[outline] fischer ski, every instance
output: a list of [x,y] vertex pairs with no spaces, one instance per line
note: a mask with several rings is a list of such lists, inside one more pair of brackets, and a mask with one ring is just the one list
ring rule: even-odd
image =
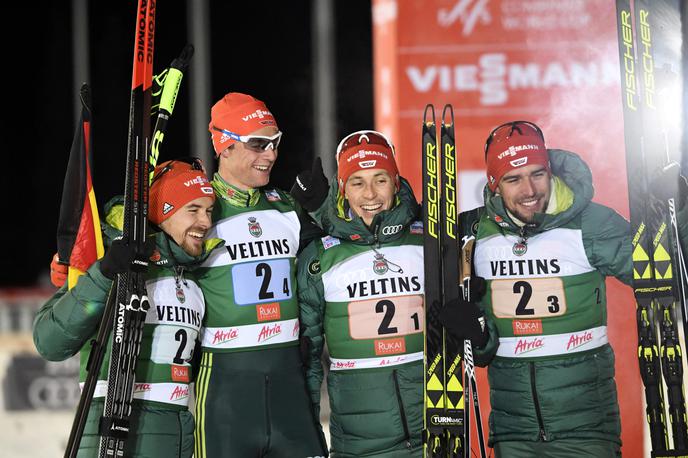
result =
[[[440,131],[440,142],[438,147],[434,106],[428,105],[425,110],[422,130],[423,144],[423,200],[426,321],[425,356],[424,456],[449,458],[471,457],[470,434],[471,415],[465,404],[466,396],[472,386],[481,457],[485,457],[485,451],[470,341],[462,342],[444,329],[438,321],[438,313],[445,303],[461,295],[469,299],[470,277],[470,261],[472,254],[472,244],[464,251],[459,239],[456,152],[454,130],[454,113],[451,105],[446,105],[443,110]],[[468,278],[460,278],[460,257],[469,260],[468,268],[464,267],[463,272]],[[463,363],[463,384],[461,373]]]
[[[459,261],[458,214],[456,154],[454,130],[454,113],[451,105],[445,105],[442,114],[440,130],[440,200],[440,221],[441,235],[440,239],[441,255],[442,291],[443,303],[459,296]],[[470,455],[470,410],[465,408],[465,384],[461,383],[462,342],[449,332],[444,331],[445,388],[445,415],[450,418],[463,418],[461,424],[448,424],[445,428],[448,456],[452,458]]]
[[424,235],[424,250],[426,326],[425,335],[424,362],[424,456],[428,458],[446,457],[448,449],[444,430],[444,426],[449,423],[456,427],[463,427],[463,417],[452,418],[445,415],[445,403],[446,391],[444,349],[444,331],[442,327],[430,324],[436,320],[435,311],[439,311],[443,303],[442,288],[440,238],[441,234],[439,165],[437,143],[437,132],[434,108],[431,104],[425,108],[422,130],[423,215]]
[[[677,238],[674,205],[675,191],[666,201],[655,194],[652,180],[672,159],[669,154],[667,130],[661,121],[659,89],[659,69],[654,60],[656,47],[664,45],[661,33],[669,31],[667,24],[678,17],[678,4],[669,0],[617,0],[617,22],[622,90],[633,258],[633,286],[637,309],[639,367],[645,388],[646,411],[653,457],[675,457],[688,455],[688,430],[684,395],[682,350],[677,325],[677,305],[683,305],[683,320],[685,333],[685,265]],[[671,426],[671,440],[667,430],[663,381],[666,385],[668,410]]]

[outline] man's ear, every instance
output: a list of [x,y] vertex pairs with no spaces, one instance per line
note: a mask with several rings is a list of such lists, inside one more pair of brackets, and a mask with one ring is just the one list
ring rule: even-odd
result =
[[232,144],[220,153],[220,156],[226,158],[229,156],[231,150],[233,150],[234,146],[234,144]]

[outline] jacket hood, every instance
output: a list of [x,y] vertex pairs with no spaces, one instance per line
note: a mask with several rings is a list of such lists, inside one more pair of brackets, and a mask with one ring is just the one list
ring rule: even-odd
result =
[[[541,232],[564,225],[574,218],[590,203],[594,193],[592,181],[592,174],[587,164],[575,153],[557,149],[548,149],[550,163],[552,174],[561,180],[569,187],[573,194],[573,201],[569,207],[555,214],[537,213],[534,222],[526,224],[525,229],[531,233]],[[488,218],[495,220],[503,220],[500,224],[515,232],[519,232],[521,228],[515,224],[505,209],[502,197],[491,191],[486,185],[483,192]]]
[[[400,188],[394,199],[395,204],[392,208],[381,212],[375,216],[369,228],[364,223],[362,219],[349,210],[348,203],[345,199],[340,199],[338,183],[335,176],[331,181],[328,195],[325,202],[319,211],[319,217],[322,227],[327,234],[338,238],[345,239],[357,244],[370,245],[378,242],[383,243],[399,238],[404,232],[405,228],[418,218],[419,212],[419,207],[410,185],[404,178],[400,176]],[[394,230],[387,229],[394,226]]]
[[[164,267],[171,267],[179,265],[192,269],[203,263],[214,249],[224,246],[225,240],[214,238],[209,238],[204,241],[202,253],[198,256],[193,256],[187,253],[168,235],[148,221],[148,236],[155,239],[156,248],[151,258],[153,264]],[[104,205],[105,219],[101,223],[105,245],[109,246],[114,239],[122,235],[124,215],[124,196],[115,196]]]

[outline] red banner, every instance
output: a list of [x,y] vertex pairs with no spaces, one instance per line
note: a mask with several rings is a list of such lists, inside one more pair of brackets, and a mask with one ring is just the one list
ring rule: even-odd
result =
[[[581,155],[592,170],[596,202],[610,206],[628,218],[628,206],[614,1],[600,0],[373,0],[376,128],[391,136],[396,146],[401,173],[412,183],[417,196],[421,195],[420,181],[421,126],[423,110],[428,103],[434,104],[439,116],[445,103],[453,103],[456,119],[457,162],[459,171],[459,209],[466,210],[482,204],[482,189],[485,183],[483,144],[492,127],[508,121],[526,119],[542,127],[547,147],[571,150]],[[617,357],[617,384],[622,415],[623,456],[643,456],[644,417],[641,384],[636,353],[637,345],[634,302],[631,289],[614,280],[608,280],[608,311],[609,335]],[[483,380],[480,401],[487,404],[489,391]]]

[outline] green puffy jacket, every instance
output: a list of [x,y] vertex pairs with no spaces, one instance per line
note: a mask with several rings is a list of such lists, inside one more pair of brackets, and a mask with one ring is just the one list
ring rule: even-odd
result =
[[476,273],[488,280],[488,288],[481,305],[487,313],[491,337],[487,346],[475,353],[494,355],[488,370],[492,411],[490,415],[490,444],[502,441],[549,441],[564,438],[594,438],[620,443],[620,420],[614,376],[614,354],[607,340],[606,328],[607,320],[605,276],[614,276],[629,285],[632,277],[631,246],[628,222],[610,208],[591,202],[593,192],[591,171],[576,154],[560,150],[549,150],[553,179],[554,212],[536,215],[537,223],[517,226],[505,209],[502,198],[485,188],[485,206],[460,215],[462,231],[476,236],[474,260]]
[[393,208],[376,215],[369,230],[359,217],[349,214],[346,202],[338,201],[338,187],[334,179],[327,200],[317,216],[328,236],[312,242],[299,257],[298,274],[301,332],[307,344],[307,382],[314,405],[319,409],[321,384],[325,374],[320,360],[324,344],[327,343],[331,362],[327,379],[331,410],[330,425],[332,457],[383,457],[422,456],[421,442],[423,393],[422,353],[423,349],[423,291],[422,224],[417,220],[418,206],[407,182],[403,180]]
[[[156,245],[146,277],[146,284],[150,305],[144,326],[140,353],[137,361],[133,408],[131,413],[132,427],[127,445],[127,454],[134,456],[149,456],[155,449],[154,456],[190,456],[193,450],[193,420],[188,408],[189,384],[194,378],[191,361],[205,311],[203,295],[191,272],[216,248],[223,245],[224,241],[217,239],[206,240],[203,255],[194,258],[186,253],[163,232],[154,233]],[[80,382],[86,379],[86,365],[91,349],[90,340],[94,339],[99,327],[108,293],[114,282],[101,274],[98,260],[79,280],[71,290],[64,286],[39,310],[34,322],[33,337],[36,348],[43,357],[52,361],[64,360],[80,352]],[[98,447],[97,426],[107,388],[107,379],[111,342],[110,338],[94,394],[94,399],[80,448],[80,455],[89,456],[96,453]],[[103,224],[106,242],[120,234],[121,220],[121,198],[115,198],[106,205],[107,224]],[[164,447],[150,444],[161,440],[165,443]],[[175,429],[169,430],[169,424],[176,424]]]

